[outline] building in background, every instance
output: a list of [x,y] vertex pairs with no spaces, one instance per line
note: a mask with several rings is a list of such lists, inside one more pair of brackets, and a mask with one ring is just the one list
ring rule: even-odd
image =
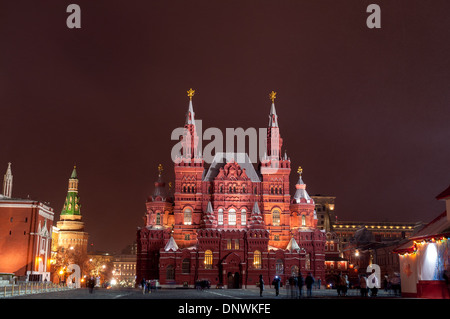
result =
[[332,231],[332,226],[336,218],[335,207],[335,203],[336,197],[332,196],[315,195],[310,197],[315,201],[316,216],[318,220],[317,227],[324,230],[328,232]]
[[332,229],[340,238],[341,243],[343,244],[348,242],[355,236],[356,232],[363,228],[370,230],[374,237],[374,241],[392,241],[406,238],[412,235],[414,231],[423,226],[423,222],[395,222],[357,221],[337,221],[332,224]]
[[41,202],[28,199],[13,198],[12,193],[12,185],[13,177],[11,167],[11,163],[9,163],[3,182],[3,191],[0,195],[0,272],[5,273],[13,273],[20,281],[50,281],[51,255],[51,244],[54,215],[53,209],[47,205]]
[[185,134],[182,139],[182,152],[175,161],[175,187],[173,196],[167,193],[160,171],[153,195],[148,198],[145,226],[137,229],[137,284],[143,279],[158,279],[163,287],[192,287],[199,281],[209,281],[212,286],[235,288],[256,286],[260,274],[269,285],[276,275],[284,282],[300,272],[305,276],[310,272],[317,280],[324,280],[324,258],[325,232],[317,227],[317,219],[314,200],[307,193],[301,169],[294,196],[290,195],[289,177],[291,170],[291,162],[286,153],[282,154],[282,143],[274,101],[276,92],[271,93],[272,102],[267,133],[267,152],[260,162],[257,171],[246,153],[217,153],[209,168],[205,168],[198,142],[192,100],[193,90],[189,90],[190,101],[185,124]]
[[116,285],[122,287],[135,287],[136,281],[136,263],[137,245],[138,244],[134,243],[128,246],[119,254],[115,254],[113,260],[113,268],[112,277]]

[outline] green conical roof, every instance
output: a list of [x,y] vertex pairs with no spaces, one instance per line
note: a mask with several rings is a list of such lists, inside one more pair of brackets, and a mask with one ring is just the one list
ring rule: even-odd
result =
[[81,206],[79,201],[78,188],[78,182],[76,170],[76,167],[74,167],[71,176],[69,180],[69,184],[68,191],[63,208],[61,212],[61,215],[81,215]]
[[76,167],[75,165],[71,175],[71,179],[77,179]]

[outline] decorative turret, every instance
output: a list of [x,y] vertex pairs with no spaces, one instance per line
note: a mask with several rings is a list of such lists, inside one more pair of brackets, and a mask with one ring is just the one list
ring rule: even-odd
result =
[[11,167],[11,163],[8,163],[8,167],[5,176],[4,174],[3,191],[3,197],[10,198],[12,197],[12,193],[13,177]]
[[184,161],[200,157],[201,155],[197,148],[198,144],[198,136],[196,131],[195,118],[195,113],[193,109],[193,104],[192,99],[196,91],[191,88],[191,89],[187,91],[189,99],[190,99],[189,104],[188,112],[186,114],[186,119],[184,129],[185,127],[186,133],[183,135],[181,144],[182,146],[182,156]]
[[201,222],[202,227],[205,228],[214,228],[215,224],[215,221],[214,210],[213,210],[211,202],[209,201],[207,205],[207,208],[203,215]]
[[310,204],[314,202],[308,194],[306,190],[306,184],[303,182],[302,177],[302,172],[303,170],[300,166],[298,169],[299,179],[296,185],[296,194],[295,192],[293,203],[299,204],[300,203],[306,203]]
[[148,201],[166,201],[170,199],[169,194],[166,189],[165,184],[165,183],[162,177],[163,167],[160,163],[158,166],[158,178],[156,182],[154,184],[155,186],[153,194],[149,196]]
[[81,214],[81,206],[79,202],[78,187],[78,181],[76,169],[75,165],[69,180],[68,188],[68,192],[66,198],[61,214],[62,216],[67,215],[76,215],[80,216]]
[[282,158],[281,152],[282,144],[282,139],[280,135],[278,120],[278,117],[276,113],[274,101],[276,97],[276,92],[272,91],[269,95],[272,102],[271,108],[269,116],[269,123],[267,131],[267,151],[270,159],[275,160],[281,160]]
[[257,202],[255,202],[250,219],[250,223],[249,228],[252,229],[265,229],[265,224],[264,220],[263,215],[262,215]]

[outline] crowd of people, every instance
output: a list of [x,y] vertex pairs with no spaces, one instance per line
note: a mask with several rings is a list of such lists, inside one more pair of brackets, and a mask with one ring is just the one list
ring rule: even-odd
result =
[[[358,283],[351,285],[348,278],[348,275],[340,273],[337,277],[334,286],[336,289],[338,296],[347,296],[350,288],[357,288],[361,297],[377,297],[379,289],[383,288],[386,293],[390,292],[396,296],[401,296],[401,290],[400,273],[395,273],[390,277],[387,275],[384,276],[382,283],[380,281],[374,270],[369,274],[360,274]],[[311,297],[315,282],[320,290],[320,278],[316,283],[316,281],[310,272],[304,278],[301,273],[297,276],[291,276],[285,284],[287,284],[292,298],[299,298],[303,297],[303,287],[306,287],[306,296]],[[275,295],[279,296],[281,288],[283,284],[279,276],[275,276],[271,283],[272,286],[275,291]],[[260,275],[258,285],[260,289],[260,295],[262,298],[265,285],[262,274]]]
[[[309,271],[305,279],[300,272],[298,276],[291,276],[288,280],[288,282],[292,298],[301,298],[303,295],[303,287],[306,286],[306,296],[311,297],[312,295],[312,291],[315,280],[311,273]],[[282,282],[280,276],[275,276],[271,283],[275,291],[276,296],[279,296],[280,290],[282,286]],[[262,297],[265,289],[265,285],[262,274],[260,275],[258,284],[260,289],[260,296]],[[319,289],[320,287],[320,278],[318,281]]]

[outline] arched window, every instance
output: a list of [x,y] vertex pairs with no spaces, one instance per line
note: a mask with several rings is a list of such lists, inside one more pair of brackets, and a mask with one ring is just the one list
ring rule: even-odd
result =
[[156,217],[156,225],[161,225],[161,216],[160,212],[157,212]]
[[175,279],[175,275],[174,266],[172,265],[168,265],[166,269],[166,279],[169,280],[173,280]]
[[219,209],[218,212],[218,225],[223,225],[223,209]]
[[182,264],[182,273],[185,274],[189,274],[190,272],[190,260],[188,258],[184,258],[186,259],[183,259]]
[[184,211],[184,225],[191,225],[192,223],[192,210],[190,208],[186,208]]
[[301,224],[302,226],[306,226],[306,216],[304,215],[302,215],[302,219]]
[[244,184],[242,187],[242,192],[245,193],[246,193],[246,187]]
[[213,259],[213,254],[211,250],[207,250],[206,252],[205,250],[205,257],[204,261],[205,269],[212,269]]
[[262,264],[261,259],[261,252],[257,250],[255,251],[254,252],[253,264],[254,268],[259,269],[261,269]]
[[275,266],[276,272],[276,274],[283,274],[284,270],[284,268],[283,261],[280,259],[279,258],[276,262]]
[[291,267],[291,276],[298,276],[299,274],[299,267],[296,265],[295,265]]
[[242,209],[241,212],[241,225],[246,225],[247,221],[247,213],[245,209]]
[[272,222],[273,226],[280,226],[280,211],[278,210],[274,210],[272,214]]
[[236,225],[236,211],[234,209],[230,209],[228,213],[228,225],[229,225],[233,226]]
[[183,186],[183,191],[181,192],[186,193],[186,186]]

